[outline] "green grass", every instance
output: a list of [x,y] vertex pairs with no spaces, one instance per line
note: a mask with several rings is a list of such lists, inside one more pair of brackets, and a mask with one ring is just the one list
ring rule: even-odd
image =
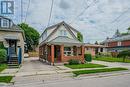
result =
[[10,83],[11,79],[12,81],[13,76],[0,76],[0,84],[1,82],[4,83]]
[[95,68],[104,67],[108,67],[103,65],[98,64],[88,63],[84,64],[80,64],[76,65],[66,65],[64,66],[68,67],[72,69],[76,69],[87,68]]
[[110,68],[98,69],[89,70],[85,70],[73,71],[73,73],[77,76],[83,74],[91,74],[96,73],[109,72],[118,71],[125,70],[129,70],[125,68],[119,68],[121,67],[117,68]]
[[[94,58],[94,60],[97,60],[109,62],[123,62],[123,58],[119,58],[109,57],[101,57],[99,58]],[[130,63],[130,59],[125,59],[125,63]]]
[[7,68],[7,64],[0,64],[0,72]]

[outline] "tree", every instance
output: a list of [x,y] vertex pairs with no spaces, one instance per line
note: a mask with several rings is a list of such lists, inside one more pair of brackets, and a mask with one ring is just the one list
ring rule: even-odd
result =
[[30,51],[34,51],[35,49],[35,47],[37,47],[39,43],[39,39],[40,35],[37,30],[27,24],[23,23],[17,25],[20,27],[21,27],[21,30],[22,28],[25,34],[26,41],[25,41],[27,45],[27,49]]
[[96,40],[95,44],[98,45],[98,42]]
[[130,51],[128,50],[123,51],[119,52],[118,57],[122,57],[123,58],[123,62],[125,62],[125,59],[128,57],[130,57]]
[[130,26],[129,28],[126,30],[130,30]]
[[77,34],[77,39],[81,42],[83,42],[83,36],[79,31]]

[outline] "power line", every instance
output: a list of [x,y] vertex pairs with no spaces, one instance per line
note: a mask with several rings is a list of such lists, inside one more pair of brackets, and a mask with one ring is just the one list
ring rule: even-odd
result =
[[29,0],[26,13],[24,22],[26,22],[27,18],[30,5],[31,0]]
[[21,0],[21,24],[23,21],[23,0]]
[[53,6],[54,0],[52,0],[50,12],[49,18],[48,22],[47,27],[49,26],[52,14]]
[[127,13],[130,9],[129,7],[127,10],[122,13],[116,18],[112,21],[112,23],[116,22],[120,17]]
[[[114,23],[125,14],[130,10],[130,8],[127,9],[127,10],[122,13],[111,22],[112,23]],[[116,24],[112,25],[109,29],[113,29],[111,28]],[[119,24],[115,25],[118,26],[118,27],[122,25],[117,25]],[[106,28],[107,28],[107,27],[106,26]]]
[[[97,0],[93,0],[95,1],[89,5],[86,5],[88,6],[73,19],[75,20],[72,20],[72,22],[69,23],[72,24],[80,15],[84,14],[85,11],[92,6],[93,6],[93,4],[97,3]],[[85,0],[84,2],[87,4],[87,2]]]

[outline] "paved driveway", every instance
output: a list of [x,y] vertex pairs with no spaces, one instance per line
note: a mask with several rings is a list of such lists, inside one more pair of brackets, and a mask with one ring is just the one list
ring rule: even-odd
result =
[[40,62],[38,58],[27,58],[24,60],[24,64],[23,62],[22,66],[18,72],[18,74],[17,72],[14,79],[13,77],[13,81],[15,82],[13,87],[36,87],[40,85],[38,84],[41,84],[40,86],[43,87],[45,87],[42,84],[42,83],[46,81],[47,82],[58,80],[59,81],[63,79],[66,80],[67,78],[67,80],[72,78],[72,73],[61,73],[63,74],[56,72],[59,70],[61,70],[55,66],[52,66],[42,62]]
[[38,57],[33,57],[29,58],[25,58],[24,60],[24,63],[23,63],[21,68],[20,68],[19,72],[26,72],[39,71],[49,71],[56,70],[56,67],[48,65],[48,64],[41,62],[40,62]]
[[21,68],[19,69],[18,74],[17,72],[15,76],[25,76],[34,75],[48,73],[49,74],[56,73],[57,68],[58,69],[56,66],[52,66],[42,62],[41,63],[37,57],[33,57],[29,58],[25,58],[24,60],[24,63],[23,63]]

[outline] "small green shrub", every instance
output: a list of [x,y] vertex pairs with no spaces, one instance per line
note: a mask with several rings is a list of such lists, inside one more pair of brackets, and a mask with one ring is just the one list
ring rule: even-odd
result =
[[5,49],[5,48],[2,42],[0,42],[0,49]]
[[92,57],[91,54],[85,54],[84,57],[85,55],[85,59],[87,62],[91,62],[92,61]]
[[112,57],[112,54],[109,52],[100,52],[96,54],[95,57],[95,58],[106,57]]
[[97,55],[96,53],[95,58],[100,58],[102,56],[98,54]]
[[2,63],[6,61],[7,57],[7,51],[4,49],[0,49],[0,63]]
[[81,63],[79,62],[81,61],[72,59],[68,61],[69,63],[69,65],[77,65]]

